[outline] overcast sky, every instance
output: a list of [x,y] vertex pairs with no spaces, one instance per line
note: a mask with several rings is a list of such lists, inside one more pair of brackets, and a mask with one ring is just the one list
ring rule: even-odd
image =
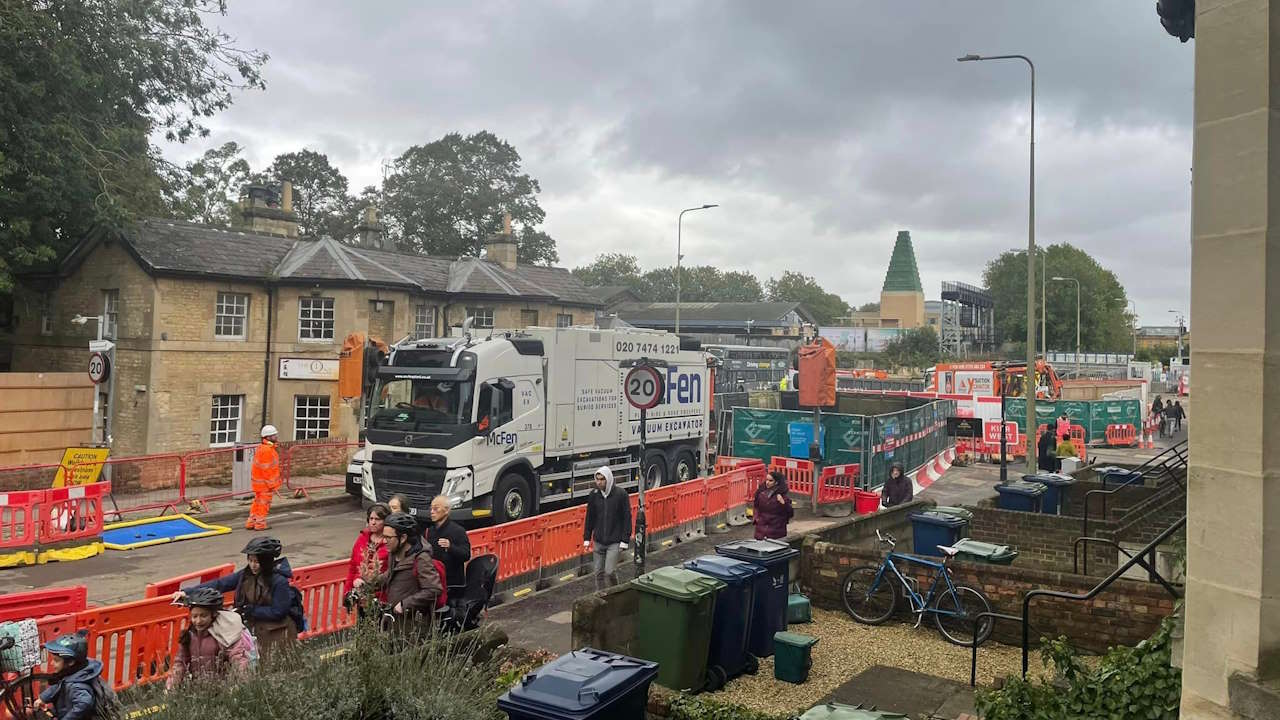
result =
[[1010,2],[841,1],[460,2],[309,0],[231,1],[229,15],[218,22],[244,45],[268,52],[267,91],[243,94],[212,122],[208,141],[170,150],[176,160],[229,140],[241,143],[256,170],[278,153],[307,147],[326,153],[358,189],[379,179],[381,162],[451,131],[490,130],[514,144],[542,188],[540,199],[564,266],[575,267],[602,252],[633,252],[645,268],[674,263],[677,210],[708,202],[722,207],[684,217],[685,262],[752,271],[763,279],[791,268],[810,274],[853,305],[878,299],[896,230],[910,230],[928,299],[937,299],[943,279],[980,283],[984,264],[1002,249],[1027,246],[1028,71],[1020,61],[956,63],[965,53],[1030,55],[1037,64],[1037,238],[1040,243],[1071,242],[1117,273],[1145,324],[1171,324],[1167,309],[1189,310],[1189,222],[1193,49],[1164,34],[1150,1]]

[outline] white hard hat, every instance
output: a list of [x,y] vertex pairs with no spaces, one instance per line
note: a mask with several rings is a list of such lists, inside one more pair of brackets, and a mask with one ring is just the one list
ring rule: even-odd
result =
[[262,427],[260,434],[262,438],[279,435],[275,426],[269,424]]

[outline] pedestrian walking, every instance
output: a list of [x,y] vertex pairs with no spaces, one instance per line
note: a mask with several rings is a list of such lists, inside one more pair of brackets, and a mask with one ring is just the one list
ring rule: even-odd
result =
[[460,600],[465,593],[465,567],[471,556],[471,548],[468,536],[464,528],[450,518],[451,503],[447,497],[440,495],[432,500],[429,511],[430,523],[427,528],[426,539],[435,560],[439,561],[445,569],[444,583],[448,590],[448,597]]
[[1176,400],[1174,401],[1173,418],[1175,425],[1174,430],[1180,433],[1182,421],[1185,416],[1185,411],[1181,405],[1180,401]]
[[375,580],[377,587],[385,593],[386,602],[396,620],[398,629],[405,631],[420,631],[429,627],[444,586],[430,554],[423,549],[416,519],[404,513],[392,513],[384,522],[383,535],[388,551],[388,569]]
[[211,588],[205,588],[187,593],[180,602],[189,608],[188,628],[180,634],[172,667],[165,688],[170,692],[190,676],[208,680],[218,678],[224,679],[233,674],[245,674],[250,668],[251,662],[257,653],[254,639],[245,626],[239,614],[223,609],[223,593]]
[[261,441],[255,452],[251,470],[253,498],[245,528],[249,530],[264,531],[269,528],[267,521],[273,496],[281,484],[281,477],[278,446],[278,430],[269,424],[262,427],[260,435]]
[[607,466],[603,466],[596,471],[594,478],[595,488],[588,497],[583,539],[584,549],[594,542],[593,568],[597,590],[617,585],[616,569],[621,552],[626,550],[631,539],[632,525],[630,502],[626,492],[615,486],[612,470]]
[[890,466],[889,475],[885,482],[881,492],[882,499],[881,505],[887,508],[903,504],[912,500],[914,489],[912,482],[906,475],[902,464],[895,462]]
[[277,538],[266,536],[259,536],[250,540],[242,551],[247,561],[245,567],[231,574],[176,593],[175,602],[204,589],[211,588],[221,593],[234,592],[233,607],[242,617],[246,626],[255,637],[261,654],[266,655],[276,648],[295,641],[299,632],[305,630],[306,624],[301,604],[301,598],[291,586],[292,571],[288,559],[282,556],[283,546]]
[[755,493],[753,501],[753,522],[755,526],[754,539],[778,539],[785,538],[787,534],[787,522],[795,515],[784,476],[779,472],[775,471],[767,474]]

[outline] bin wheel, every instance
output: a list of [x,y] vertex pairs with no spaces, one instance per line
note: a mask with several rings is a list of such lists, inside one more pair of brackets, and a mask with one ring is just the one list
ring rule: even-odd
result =
[[752,654],[747,654],[744,670],[745,674],[752,675],[756,675],[759,670],[759,661],[757,657]]
[[723,688],[727,681],[727,675],[724,669],[719,666],[710,666],[707,671],[705,690],[708,692],[714,692]]

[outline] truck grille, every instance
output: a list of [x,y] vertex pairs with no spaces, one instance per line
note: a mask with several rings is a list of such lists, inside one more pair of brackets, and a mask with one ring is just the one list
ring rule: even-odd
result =
[[371,469],[376,500],[385,504],[393,494],[402,494],[407,497],[411,506],[421,512],[426,512],[432,498],[441,493],[445,472],[444,467],[436,468],[425,467],[419,464],[410,465],[391,463],[380,463],[375,461]]

